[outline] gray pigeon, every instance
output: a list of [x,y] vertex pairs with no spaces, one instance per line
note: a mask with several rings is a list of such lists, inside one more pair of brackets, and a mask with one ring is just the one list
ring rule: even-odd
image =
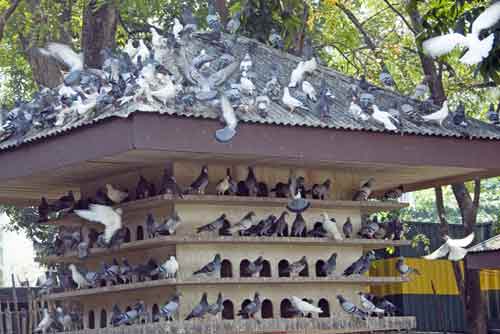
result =
[[349,216],[346,220],[346,221],[343,226],[343,232],[346,239],[352,238],[353,232],[353,225],[352,225],[350,217]]
[[204,275],[210,277],[220,277],[221,265],[221,258],[220,254],[216,254],[213,261],[210,262],[204,266],[199,270],[194,272],[193,275],[195,276]]
[[180,304],[180,293],[178,293],[173,296],[171,300],[165,303],[160,309],[160,315],[166,319],[164,320],[170,320],[170,321],[174,320],[174,317],[178,312]]
[[226,214],[222,214],[221,216],[212,222],[197,228],[197,233],[208,232],[212,232],[217,231],[223,227],[226,220]]
[[370,221],[371,220],[366,221],[363,225],[364,225],[358,233],[359,236],[363,238],[370,239],[374,239],[376,233],[379,231],[380,227],[377,217],[376,216]]
[[246,269],[248,274],[252,277],[257,277],[260,273],[263,268],[263,260],[264,260],[262,256],[259,256],[255,261],[251,262],[250,263],[248,267]]
[[323,200],[328,199],[328,198],[330,191],[331,185],[331,181],[332,180],[328,179],[326,181],[321,184],[316,184],[312,187],[311,191],[313,200],[314,199],[319,199]]
[[337,295],[337,298],[344,312],[349,313],[347,314],[353,315],[364,320],[365,320],[368,315],[368,314],[360,309],[354,304],[351,302],[347,300],[341,295]]
[[260,312],[261,308],[260,294],[257,291],[254,296],[254,300],[253,301],[249,303],[239,311],[237,315],[242,317],[243,318],[247,319],[249,318],[253,319],[256,313]]
[[213,316],[217,316],[217,314],[222,313],[222,312],[224,308],[223,303],[223,298],[221,293],[219,293],[216,302],[213,304],[209,304],[207,313]]
[[288,224],[286,220],[287,215],[288,217],[288,212],[284,211],[278,219],[276,223],[276,232],[277,236],[281,237],[288,236]]
[[164,174],[162,178],[162,182],[159,191],[160,194],[169,194],[183,198],[182,192],[183,194],[183,192],[181,188],[177,183],[175,177],[171,175],[170,171],[167,167],[164,171]]
[[114,309],[112,319],[112,323],[114,326],[127,325],[131,325],[137,322],[141,316],[146,315],[145,310],[145,306],[143,301],[140,301],[134,305],[131,310],[120,314],[115,314],[115,310],[116,311],[120,310],[118,308]]
[[307,266],[307,260],[306,256],[304,256],[299,260],[290,264],[289,265],[284,271],[285,273],[289,273],[291,277],[296,276],[298,276]]
[[385,310],[377,307],[375,305],[369,297],[369,295],[362,293],[364,292],[359,292],[358,294],[360,297],[361,305],[361,310],[365,312],[369,315],[373,315],[374,314],[379,317],[383,317],[385,313]]
[[410,267],[403,261],[405,260],[403,256],[399,257],[397,261],[396,260],[396,265],[395,265],[397,270],[401,275],[405,277],[411,274],[412,273],[416,273],[414,274],[420,275],[420,272],[416,269]]
[[239,30],[241,23],[240,19],[241,15],[241,12],[236,12],[226,25],[226,29],[230,34],[234,35]]
[[122,263],[119,270],[119,276],[120,280],[124,283],[130,283],[132,282],[133,270],[132,266],[131,266],[128,261],[125,257],[123,258],[122,259]]
[[203,166],[200,174],[190,186],[184,193],[187,194],[193,193],[200,194],[204,194],[209,182],[208,173],[208,168],[207,166]]
[[146,229],[148,238],[150,238],[150,239],[155,237],[156,225],[156,223],[153,215],[151,214],[153,213],[148,213],[147,217],[146,218]]
[[277,223],[277,217],[271,214],[263,221],[263,225],[258,234],[260,236],[270,236],[274,234],[276,229]]
[[258,188],[258,182],[255,176],[254,170],[252,166],[248,166],[248,173],[247,177],[245,181],[246,186],[249,192],[249,196],[253,196],[253,197],[257,196]]
[[379,78],[381,82],[384,86],[385,88],[393,90],[395,86],[395,82],[392,77],[388,70],[387,66],[384,63],[382,66],[382,71],[380,74]]
[[326,276],[332,276],[336,269],[337,255],[337,253],[333,253],[329,259],[323,264],[322,269]]
[[353,201],[367,201],[369,197],[371,194],[375,181],[375,179],[371,177],[367,181],[362,184],[359,191],[357,191],[353,197]]
[[157,234],[165,236],[166,235],[174,235],[177,228],[182,222],[181,219],[178,214],[175,210],[172,215],[172,216],[167,219],[165,219],[164,223],[159,225],[155,227],[154,233],[155,237]]
[[402,195],[404,191],[403,185],[401,185],[397,187],[389,190],[384,193],[383,198],[384,201],[394,200],[398,200]]
[[373,251],[369,251],[369,252],[362,256],[347,268],[345,270],[343,274],[343,276],[357,275],[362,275],[370,270],[371,262],[376,259],[375,254]]
[[195,318],[203,318],[204,316],[208,311],[209,305],[207,299],[207,292],[203,293],[203,294],[199,304],[194,307],[193,309],[186,318],[185,320],[189,320]]
[[306,223],[303,217],[300,213],[297,213],[291,229],[291,236],[297,237],[301,237],[305,235],[306,232],[307,234],[306,227]]
[[83,241],[79,243],[77,247],[78,258],[81,259],[86,259],[89,255],[89,243],[84,241]]

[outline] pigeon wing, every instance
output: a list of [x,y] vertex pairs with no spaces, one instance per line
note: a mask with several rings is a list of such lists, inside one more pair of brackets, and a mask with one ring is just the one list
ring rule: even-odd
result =
[[459,261],[463,259],[466,255],[467,254],[467,250],[463,248],[459,247],[450,246],[449,248],[450,250],[449,254],[448,259],[452,261]]
[[476,18],[472,25],[472,32],[475,36],[479,36],[481,30],[489,28],[496,24],[500,19],[500,2],[496,2],[496,3],[492,5],[488,8]]
[[432,57],[437,57],[446,54],[450,52],[457,46],[466,46],[466,39],[463,35],[456,33],[451,33],[431,38],[423,42],[422,46],[424,50],[424,52]]
[[462,247],[466,247],[470,245],[473,242],[474,238],[474,233],[472,233],[462,239],[455,239],[450,242],[452,245],[453,246]]
[[447,255],[449,251],[449,248],[447,244],[446,243],[444,244],[432,253],[422,258],[429,260],[434,260],[443,257]]
[[67,45],[59,43],[50,43],[47,45],[47,49],[50,54],[59,61],[63,63],[68,66],[71,70],[76,69],[83,69],[83,57],[74,51]]

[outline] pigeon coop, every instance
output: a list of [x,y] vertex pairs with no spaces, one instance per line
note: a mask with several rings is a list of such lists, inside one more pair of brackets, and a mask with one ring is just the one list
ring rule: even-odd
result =
[[[222,126],[218,120],[219,108],[210,102],[201,101],[188,108],[138,105],[120,109],[110,106],[105,112],[58,127],[38,130],[34,128],[23,137],[0,142],[0,202],[22,206],[38,204],[43,195],[51,204],[71,189],[78,198],[95,198],[98,190],[109,184],[129,192],[129,200],[117,206],[123,209],[124,244],[113,248],[92,247],[84,260],[74,250],[40,259],[63,270],[69,263],[92,272],[100,272],[103,263],[110,264],[115,258],[120,264],[125,258],[133,266],[145,265],[151,258],[159,265],[174,255],[180,265],[176,278],[134,278],[127,284],[98,283],[92,288],[54,290],[40,296],[38,305],[48,307],[76,305],[83,320],[83,326],[88,332],[123,333],[123,329],[110,326],[114,304],[124,313],[139,301],[144,301],[145,313],[132,325],[145,327],[126,327],[129,332],[162,332],[165,328],[174,333],[230,333],[237,332],[302,333],[363,332],[407,330],[415,327],[415,317],[391,317],[358,319],[343,311],[335,297],[340,294],[359,306],[359,293],[374,285],[399,284],[407,279],[396,276],[341,275],[348,266],[370,250],[382,248],[408,246],[410,242],[384,239],[362,239],[356,235],[366,214],[396,210],[407,206],[396,201],[380,201],[386,191],[402,185],[405,192],[476,178],[499,175],[500,156],[497,152],[500,133],[495,126],[471,120],[468,128],[458,128],[449,121],[442,126],[414,122],[403,114],[404,130],[388,131],[372,120],[362,121],[348,113],[353,79],[321,67],[313,81],[323,79],[336,97],[328,115],[319,116],[311,111],[288,111],[274,99],[265,115],[252,110],[237,112],[241,120],[235,137],[224,145],[214,140],[214,132]],[[287,183],[291,170],[304,178],[307,189],[330,178],[331,186],[325,200],[307,198],[311,207],[303,213],[307,231],[314,230],[324,213],[337,221],[340,230],[349,216],[353,225],[354,238],[337,240],[331,238],[278,236],[221,236],[217,231],[197,234],[196,229],[224,215],[233,225],[252,210],[258,222],[273,213],[278,218],[290,202],[288,198],[225,195],[216,196],[216,184],[230,171],[234,181],[245,181],[249,165],[254,167],[256,180],[271,189],[279,182]],[[208,186],[204,194],[189,194],[182,197],[169,194],[137,199],[135,189],[141,175],[160,189],[164,168],[173,175],[181,188],[186,189],[198,176],[203,165],[208,166]],[[282,64],[280,81],[285,82],[299,59],[254,42],[252,46],[252,60],[257,65],[257,91],[270,77],[272,63]],[[63,230],[81,231],[85,241],[92,228],[102,232],[102,225],[85,221],[71,212],[46,223]],[[219,293],[223,295],[223,311],[215,316],[206,315],[203,319],[184,320],[206,291],[210,305],[214,303]],[[145,219],[151,213],[158,224],[172,216],[175,211],[182,221],[173,235],[150,237]],[[387,108],[394,104],[416,105],[416,102],[379,88],[375,96],[380,106]],[[310,316],[297,314],[291,305],[292,295],[306,300],[323,311]],[[180,307],[172,322],[161,318],[161,306],[180,291]],[[213,260],[216,253],[221,255],[221,269],[211,277],[193,276],[194,272]],[[241,319],[237,312],[253,301],[256,291],[260,294],[261,306],[254,319]],[[374,177],[370,199],[362,201],[351,201],[361,183]],[[334,275],[326,277],[320,268],[332,253],[338,253]],[[305,256],[307,266],[297,275],[288,275],[286,267]],[[240,37],[232,52],[237,59],[243,59],[249,41]],[[248,265],[260,256],[264,259],[261,271],[253,277],[248,277]],[[202,40],[192,47],[219,52]],[[296,214],[290,213],[286,220],[290,230]]]

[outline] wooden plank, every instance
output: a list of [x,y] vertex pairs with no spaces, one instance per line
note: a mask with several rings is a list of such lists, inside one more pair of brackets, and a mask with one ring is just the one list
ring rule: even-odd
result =
[[295,277],[291,278],[287,277],[273,278],[262,277],[254,278],[223,278],[180,279],[164,279],[111,286],[70,291],[50,294],[41,297],[41,300],[49,300],[51,301],[77,298],[78,299],[87,296],[91,296],[115,293],[127,292],[144,289],[167,286],[203,286],[226,285],[260,285],[264,284],[269,285],[303,284],[307,283],[324,284],[374,285],[399,283],[408,282],[410,279],[403,277],[382,277],[352,276],[348,277],[342,276],[335,276],[333,277],[318,277],[314,278],[308,277]]
[[[299,246],[326,246],[349,247],[357,247],[362,246],[364,250],[369,250],[393,246],[394,247],[407,246],[411,245],[411,240],[397,240],[358,239],[360,238],[339,240],[335,240],[327,238],[309,238],[287,237],[261,237],[227,236],[220,236],[201,235],[197,236],[167,236],[131,242],[123,244],[119,249],[95,248],[89,250],[89,257],[98,257],[104,255],[116,255],[133,251],[139,251],[163,247],[168,245],[191,244],[229,244],[248,245],[293,244]],[[45,263],[60,263],[83,262],[78,257],[76,252],[70,252],[62,256],[49,256],[45,258],[40,258],[36,260]]]

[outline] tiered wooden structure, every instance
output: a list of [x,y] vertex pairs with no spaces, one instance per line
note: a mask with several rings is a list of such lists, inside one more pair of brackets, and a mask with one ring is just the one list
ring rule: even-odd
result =
[[[139,300],[144,300],[149,314],[157,313],[159,307],[176,292],[182,292],[180,318],[183,319],[198,302],[203,292],[208,292],[209,302],[214,302],[220,291],[224,297],[225,312],[221,316],[225,319],[236,319],[236,313],[247,300],[252,298],[255,291],[260,292],[263,302],[262,318],[275,319],[287,317],[288,299],[293,295],[310,298],[325,311],[320,317],[343,317],[335,296],[340,293],[354,301],[358,300],[357,292],[365,290],[369,285],[402,282],[400,277],[344,277],[339,274],[366,250],[391,246],[408,245],[407,241],[352,239],[338,241],[322,238],[268,237],[221,237],[215,234],[196,235],[196,228],[215,219],[225,212],[230,222],[236,222],[252,209],[260,219],[272,213],[278,216],[285,210],[287,199],[256,197],[215,196],[214,185],[225,175],[227,164],[208,164],[210,184],[206,195],[187,195],[183,199],[165,195],[139,200],[134,200],[120,205],[124,210],[124,223],[130,232],[130,241],[118,249],[92,249],[88,259],[81,262],[73,252],[61,257],[54,256],[44,259],[50,263],[77,263],[91,270],[99,270],[102,262],[110,263],[114,257],[120,260],[125,256],[131,264],[145,263],[150,257],[162,264],[171,255],[175,255],[180,265],[180,271],[177,279],[165,279],[57,293],[42,298],[51,302],[76,300],[83,306],[85,328],[106,327],[113,304],[118,304],[122,310]],[[334,182],[329,200],[312,200],[312,206],[304,215],[310,230],[320,219],[320,213],[326,212],[341,224],[350,216],[356,232],[360,228],[361,214],[402,208],[406,204],[378,201],[356,202],[347,200],[359,186],[360,176],[345,171],[325,169],[297,169],[298,175],[304,175],[309,184],[322,182],[328,177]],[[135,170],[128,173],[100,178],[81,186],[82,196],[92,196],[99,187],[106,183],[110,183],[133,190],[141,173],[159,185],[162,172],[162,165],[155,168]],[[145,221],[146,215],[151,212],[159,222],[170,215],[175,209],[183,221],[175,235],[147,239]],[[176,161],[169,166],[180,184],[186,186],[200,173],[201,163]],[[271,185],[288,179],[289,168],[274,166],[255,166],[257,179]],[[213,259],[215,253],[220,253],[223,260],[222,278],[205,279],[193,278],[192,273]],[[303,255],[307,255],[308,265],[307,273],[298,277],[283,277],[281,270],[284,262],[296,261]],[[259,278],[244,277],[240,272],[246,260],[252,261],[262,255],[267,262]],[[318,276],[317,265],[328,258],[334,252],[338,253],[337,276],[329,278]],[[81,226],[84,232],[91,226],[97,226],[73,215],[49,223],[73,227]],[[247,167],[243,165],[231,165],[234,177],[239,180],[247,178]],[[288,220],[290,228],[295,215],[290,214]]]

